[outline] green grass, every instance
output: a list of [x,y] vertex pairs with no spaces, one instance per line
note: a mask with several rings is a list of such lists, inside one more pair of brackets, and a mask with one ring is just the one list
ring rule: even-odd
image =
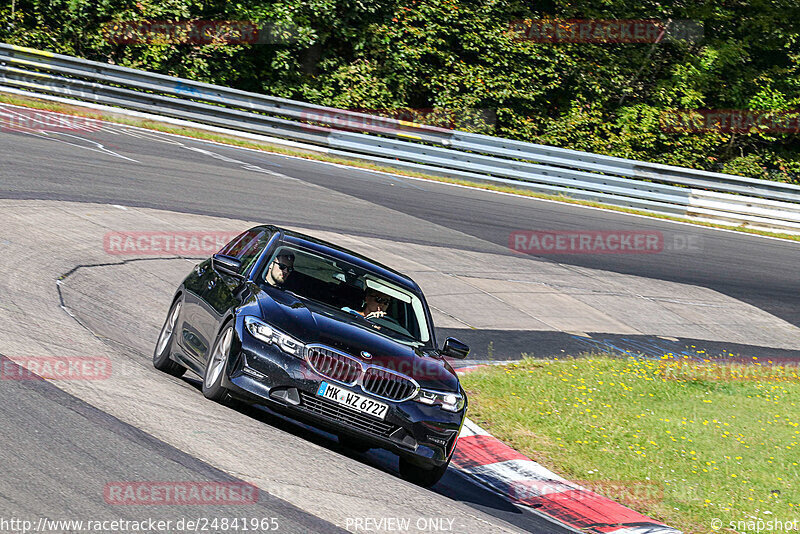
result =
[[199,139],[212,141],[236,146],[331,163],[336,163],[364,169],[423,179],[536,198],[594,207],[655,218],[689,223],[694,225],[726,229],[795,241],[800,241],[800,236],[738,226],[725,225],[662,214],[655,214],[639,210],[574,199],[563,195],[550,195],[533,192],[523,188],[435,176],[377,165],[361,160],[336,157],[299,149],[289,149],[283,146],[249,140],[245,138],[212,133],[202,129],[182,127],[145,119],[137,119],[119,114],[94,112],[77,104],[73,106],[29,97],[0,94],[0,103],[22,106],[91,118]]
[[511,365],[478,370],[461,377],[470,399],[469,417],[501,439],[553,471],[686,532],[712,532],[711,518],[720,518],[724,524],[753,517],[785,521],[800,519],[800,457],[796,448],[800,439],[800,378],[795,367],[782,367],[766,363],[698,363],[666,356],[660,361],[592,355],[582,358],[552,361],[526,359]]

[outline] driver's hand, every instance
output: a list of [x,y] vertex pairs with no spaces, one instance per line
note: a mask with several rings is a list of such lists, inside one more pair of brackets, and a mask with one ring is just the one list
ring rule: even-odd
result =
[[370,313],[365,316],[365,318],[380,318],[385,316],[386,312],[378,310]]

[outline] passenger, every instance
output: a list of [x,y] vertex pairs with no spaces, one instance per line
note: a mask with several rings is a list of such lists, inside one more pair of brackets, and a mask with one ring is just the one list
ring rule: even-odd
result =
[[291,252],[282,252],[281,254],[275,257],[268,270],[265,280],[272,286],[282,288],[286,282],[293,269],[295,257]]

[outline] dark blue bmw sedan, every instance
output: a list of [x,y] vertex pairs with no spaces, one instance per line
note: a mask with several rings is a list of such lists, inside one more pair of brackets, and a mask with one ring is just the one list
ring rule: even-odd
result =
[[436,344],[430,311],[420,288],[410,278],[360,255],[312,237],[273,226],[258,226],[239,235],[212,257],[197,265],[176,291],[152,358],[156,368],[177,377],[188,369],[202,377],[202,394],[217,402],[232,398],[269,407],[336,433],[343,444],[360,451],[379,446],[400,456],[400,475],[423,486],[433,485],[446,471],[466,414],[467,398],[446,358],[465,358],[469,347],[449,337],[440,349]]

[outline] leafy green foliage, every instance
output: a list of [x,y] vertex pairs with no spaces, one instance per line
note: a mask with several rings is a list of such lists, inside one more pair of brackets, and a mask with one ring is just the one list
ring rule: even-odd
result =
[[[665,129],[664,116],[676,110],[711,109],[751,109],[766,112],[800,109],[800,31],[794,21],[800,20],[800,9],[795,0],[641,1],[615,0],[529,3],[516,0],[288,0],[223,2],[219,0],[15,0],[0,6],[0,37],[2,41],[330,106],[371,110],[410,108],[446,110],[446,114],[476,117],[476,110],[491,110],[492,123],[465,119],[460,128],[516,139],[657,162],[800,183],[800,148],[797,131],[779,132],[757,127],[746,131]],[[691,20],[703,25],[703,39],[692,41],[670,40],[659,43],[556,43],[516,40],[509,23],[524,19],[654,19]],[[270,30],[260,44],[116,43],[108,38],[108,23],[139,20],[164,21],[211,20],[242,20]]]

